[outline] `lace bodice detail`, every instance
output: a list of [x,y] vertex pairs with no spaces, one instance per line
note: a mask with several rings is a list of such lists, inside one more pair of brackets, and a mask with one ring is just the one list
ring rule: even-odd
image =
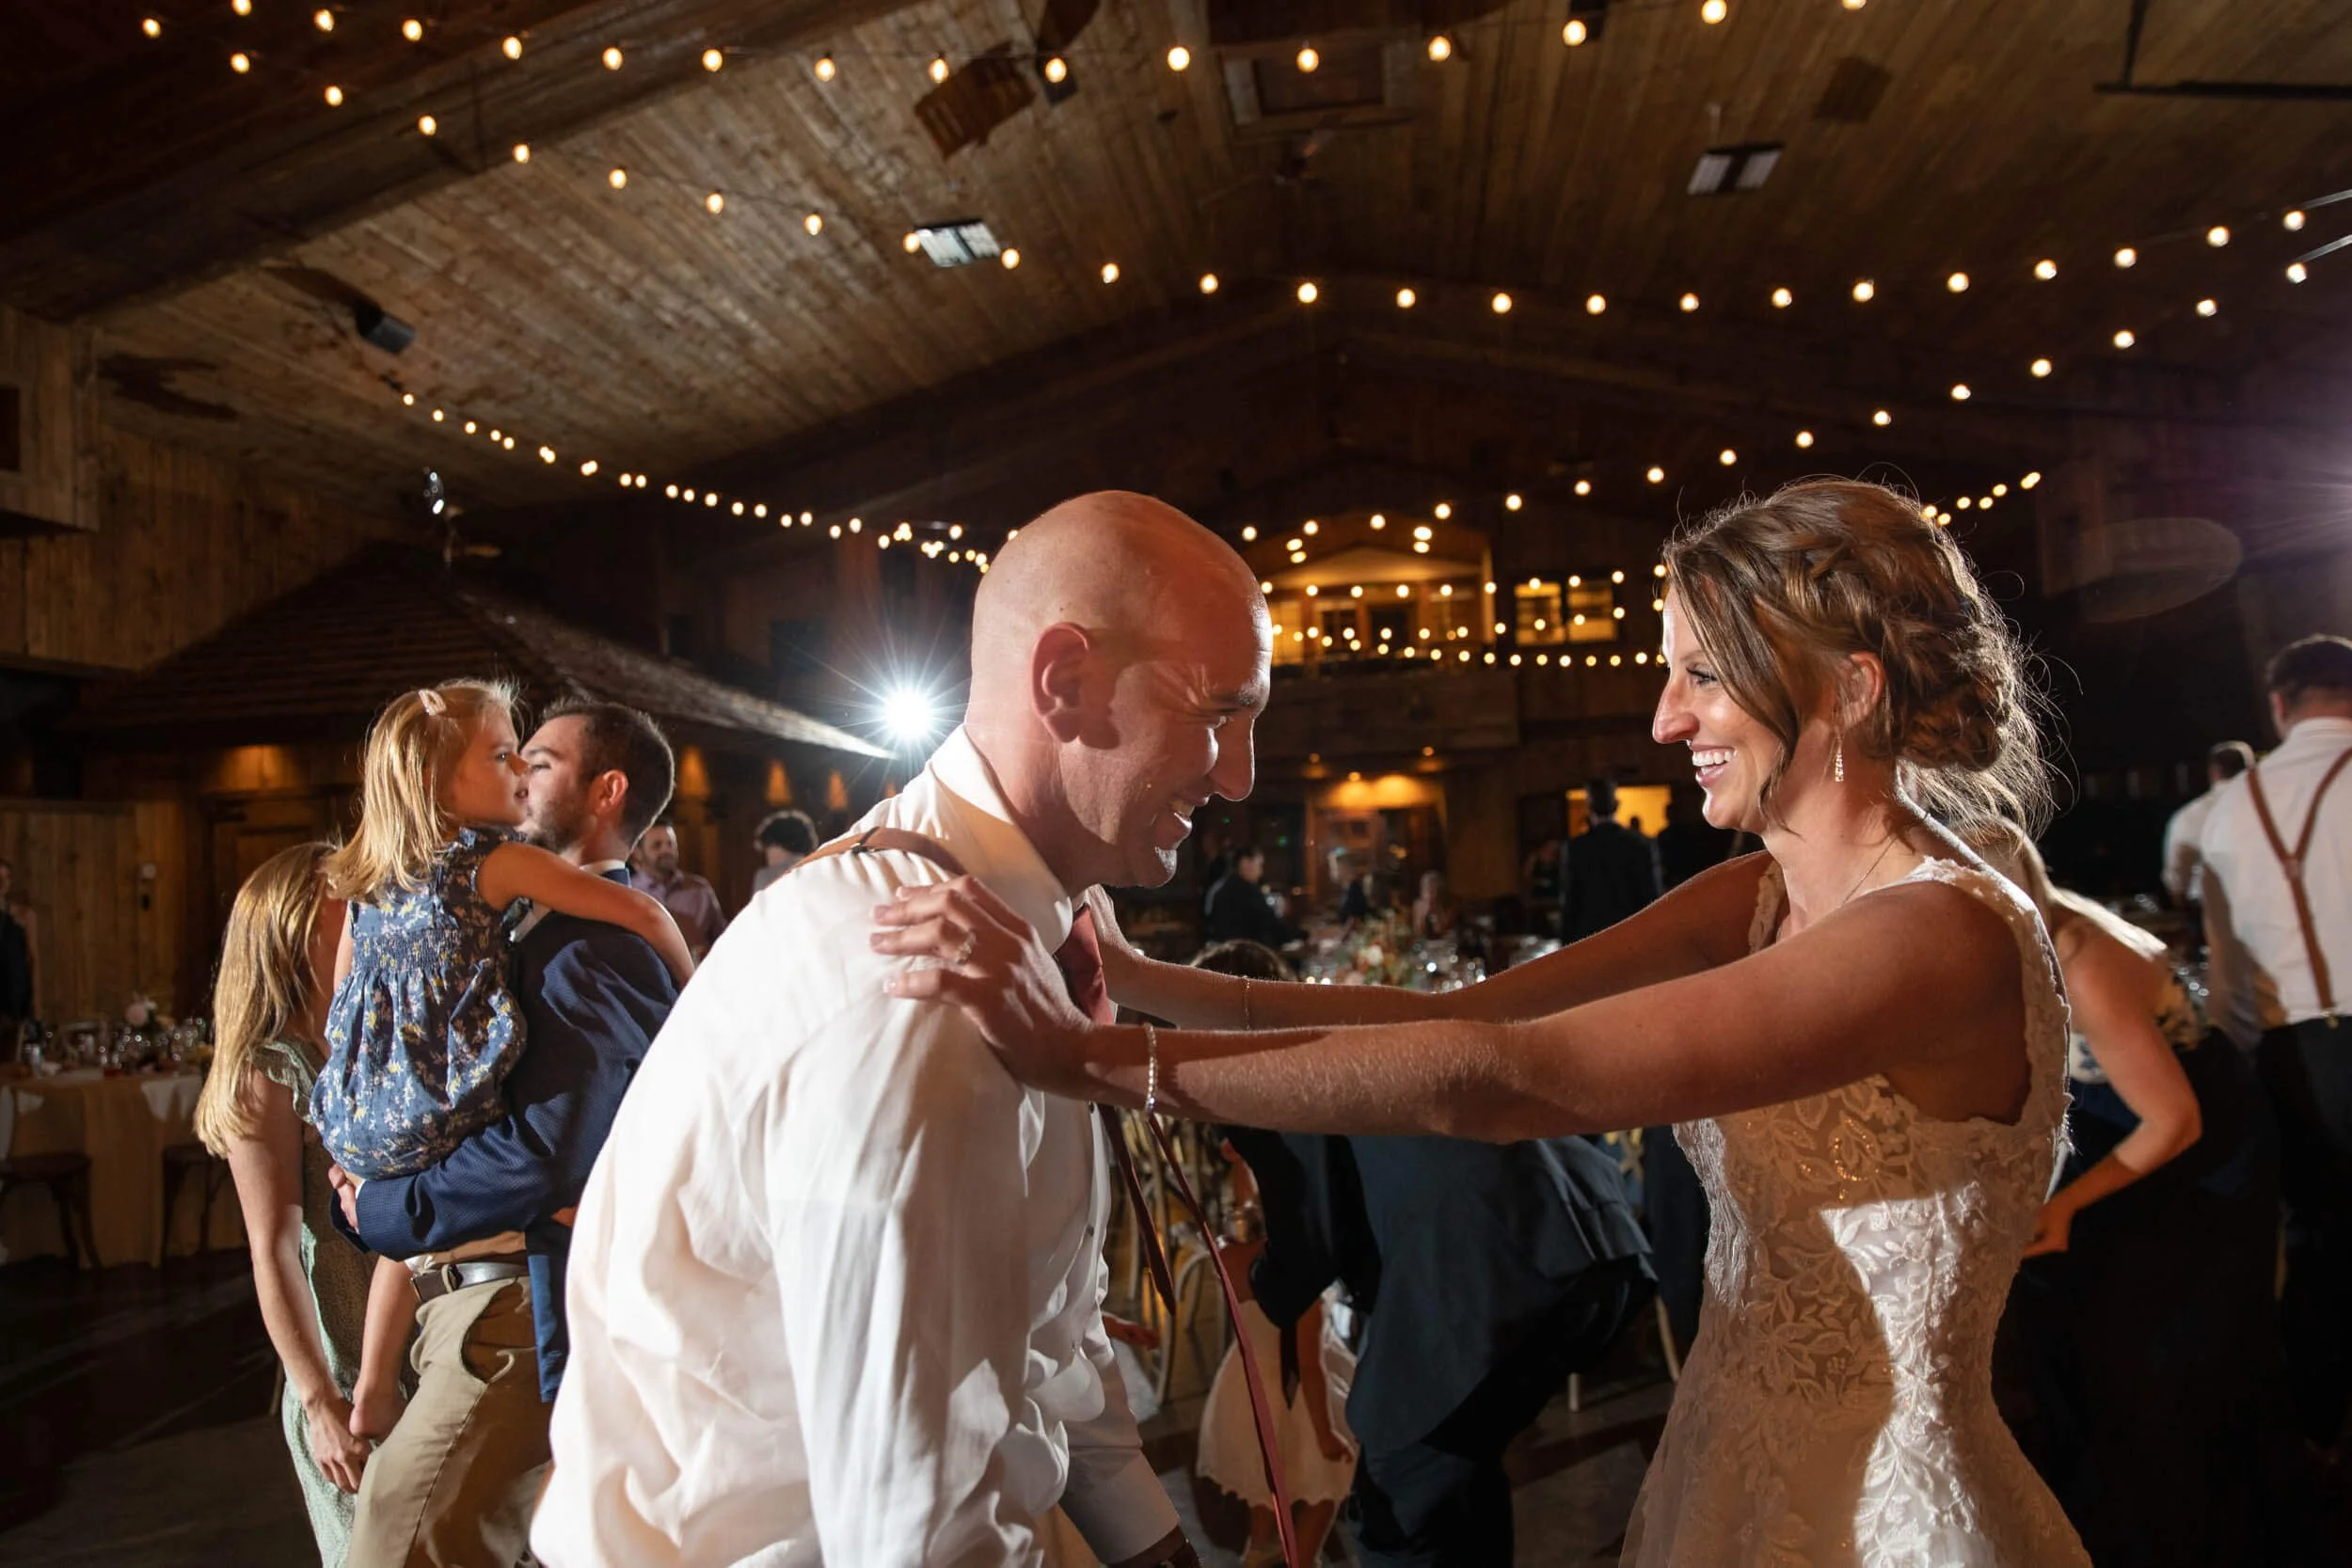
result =
[[[2031,906],[1996,876],[1931,859],[1901,881],[1937,879],[1995,909],[2016,938],[2023,979],[2029,1088],[2016,1122],[1940,1120],[1921,1114],[1880,1075],[1804,1099],[1679,1127],[1677,1133],[1708,1192],[1712,1220],[1701,1326],[1628,1536],[1624,1562],[1633,1568],[2058,1568],[2088,1562],[2060,1510],[2017,1449],[1991,1400],[1993,1335],[2063,1144],[2067,1018],[2049,942]],[[1776,868],[1760,886],[1750,950],[1771,943],[1786,895]]]

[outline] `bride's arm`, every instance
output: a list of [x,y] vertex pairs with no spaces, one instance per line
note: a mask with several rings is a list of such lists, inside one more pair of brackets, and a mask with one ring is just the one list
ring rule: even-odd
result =
[[[2015,942],[1999,916],[1964,893],[1935,883],[1892,889],[1754,956],[1520,1025],[1446,1021],[1248,1035],[1159,1031],[1159,1105],[1179,1115],[1281,1131],[1451,1135],[1499,1141],[1694,1119],[1818,1093],[1876,1072],[2012,1070],[2020,1065],[1985,1054],[2015,1048],[2019,975]],[[1148,1076],[1145,1030],[1085,1028],[1061,994],[1049,959],[1020,927],[1021,962],[1004,961],[1004,934],[988,916],[987,957],[973,974],[946,967],[900,972],[890,984],[898,995],[944,998],[966,1007],[1018,1076],[1060,1093],[1139,1106]],[[929,902],[910,910],[912,924],[877,934],[880,950],[936,957],[954,953],[977,913],[967,901],[941,918]]]
[[1393,988],[1248,982],[1246,1019],[1243,983],[1235,977],[1149,958],[1125,942],[1103,898],[1095,907],[1111,995],[1124,1006],[1191,1028],[1255,1030],[1391,1022],[1449,1018],[1498,1022],[1537,1018],[1618,992],[1687,975],[1741,957],[1766,857],[1758,853],[1709,869],[1617,926],[1476,985],[1447,993],[1417,993]]

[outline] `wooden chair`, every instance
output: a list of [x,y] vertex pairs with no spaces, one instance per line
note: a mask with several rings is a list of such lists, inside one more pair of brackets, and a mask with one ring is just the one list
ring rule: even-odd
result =
[[0,1197],[10,1186],[35,1184],[46,1187],[56,1211],[61,1239],[70,1259],[79,1267],[96,1268],[100,1262],[91,1229],[89,1189],[91,1162],[87,1153],[61,1151],[0,1159]]
[[167,1146],[162,1152],[163,1213],[157,1262],[167,1248],[178,1195],[185,1180],[193,1173],[199,1179],[201,1200],[198,1252],[210,1250],[210,1215],[221,1189],[230,1175],[226,1161],[215,1155],[200,1143],[183,1143]]

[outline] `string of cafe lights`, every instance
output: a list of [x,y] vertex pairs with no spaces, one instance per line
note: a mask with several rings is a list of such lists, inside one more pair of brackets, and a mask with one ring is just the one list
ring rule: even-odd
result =
[[[813,239],[825,231],[825,215],[816,205],[723,189],[714,183],[640,172],[638,179],[700,193],[700,204],[715,217],[736,200],[804,208],[803,226]],[[802,56],[819,85],[837,80],[842,57],[882,59],[925,58],[924,72],[935,86],[952,73],[944,53],[905,50],[776,51]],[[985,556],[960,548],[961,525],[950,525],[950,540],[914,540],[911,525],[876,532],[878,546],[915,544],[926,555],[960,563],[971,556],[985,569]],[[769,507],[673,483],[663,487],[666,498],[764,519]],[[2310,263],[2352,245],[2349,235],[2311,249],[2288,263],[2284,275],[2292,284],[2307,280]],[[2301,232],[2310,211],[2352,198],[2350,190],[2318,198],[2280,215],[2289,232]],[[1451,33],[1436,32],[1425,40],[1428,60],[1440,66],[1462,53]],[[1618,0],[1607,14],[1681,8],[1682,0]],[[702,69],[715,75],[734,56],[757,52],[712,46],[700,54]],[[1561,31],[1564,45],[1580,48],[1596,35],[1585,20],[1572,16]],[[1072,71],[1066,52],[1043,56],[1040,70],[1052,84],[1065,82]],[[610,71],[626,68],[628,51],[616,41],[598,52],[598,65]],[[1710,26],[1728,18],[1727,0],[1700,0],[1699,20]],[[1325,297],[1327,285],[1302,278],[1295,288],[1299,304],[1311,307]],[[1178,41],[1164,55],[1168,70],[1181,72],[1193,63],[1190,47]],[[501,38],[497,51],[510,62],[524,58],[526,33]],[[1854,305],[1868,305],[1880,292],[1876,280],[1862,277],[1849,291]],[[334,34],[340,12],[328,6],[311,12],[312,24],[320,33]],[[430,24],[410,17],[400,24],[400,35],[411,43],[422,42]],[[1517,301],[1507,289],[1494,289],[1487,305],[1497,316],[1508,315]],[[2138,246],[2126,245],[2110,253],[2114,267],[2127,270],[2139,262]],[[2047,283],[2059,276],[2057,259],[2045,255],[2032,264],[2033,277]],[[2118,352],[2129,351],[2142,341],[2136,330],[2119,326],[2109,340]],[[1304,43],[1294,61],[1302,73],[1318,70],[1321,60],[1311,43]],[[2231,226],[2214,223],[2202,231],[2206,244],[2217,248],[2231,243]],[[1985,497],[1960,497],[1953,510],[1989,507],[2004,489],[1997,484]],[[1392,295],[1397,309],[1411,309],[1423,301],[1422,292],[1406,285]],[[632,175],[624,165],[606,169],[605,182],[615,191],[627,190]],[[2033,379],[2047,378],[2057,368],[2053,357],[2040,355],[2026,368]],[[1965,293],[1972,281],[1965,271],[1953,271],[1942,280],[1950,293]],[[2196,316],[2209,320],[2219,313],[2219,300],[2207,294],[2193,306]],[[1794,293],[1781,285],[1767,296],[1775,310],[1794,307]],[[1609,309],[1609,296],[1595,291],[1584,298],[1585,310],[1597,317]],[[1116,284],[1122,274],[1117,261],[1105,260],[1096,271],[1104,285]],[[1963,379],[1947,388],[1952,402],[1969,402],[1976,388]],[[1196,280],[1202,294],[1215,293],[1222,284],[1215,271],[1203,271]],[[1699,295],[1685,290],[1675,304],[1682,315],[1699,311]],[[340,85],[328,84],[322,93],[329,108],[342,107],[346,96]],[[230,69],[242,75],[252,71],[252,55],[239,51],[230,56]],[[997,259],[1009,271],[1024,260],[1018,246],[1005,246]],[[439,121],[428,112],[416,121],[420,135],[438,135]],[[1880,429],[1894,423],[1893,410],[1878,405],[1867,416]],[[256,0],[227,0],[234,17],[250,18]],[[528,165],[533,156],[528,142],[512,146],[513,160]],[[831,526],[834,536],[861,531],[862,518]],[[1815,432],[1801,428],[1792,436],[1799,450],[1815,445]],[[1500,18],[1477,24],[1482,27],[1521,25],[1533,19]],[[1651,465],[1644,476],[1653,486],[1666,482],[1663,467]],[[1928,502],[1926,515],[1948,524],[1954,513]],[[623,485],[642,489],[649,481],[643,473],[624,473]],[[162,24],[151,15],[141,28],[151,40],[162,36]],[[1737,449],[1725,446],[1718,455],[1724,467],[1738,462]],[[493,439],[512,451],[516,440],[493,426]],[[911,230],[901,242],[909,253],[921,248]],[[1839,0],[1843,9],[1861,10],[1867,0]],[[598,466],[592,460],[581,465],[583,476],[593,476]],[[536,448],[544,461],[554,463],[552,448]],[[1578,481],[1578,495],[1590,494],[1590,481]],[[793,514],[785,511],[778,520],[792,527]],[[2182,236],[2174,234],[2141,243],[2153,245]],[[480,421],[466,420],[469,435]]]
[[[953,73],[945,50],[884,46],[767,49],[711,46],[699,55],[704,70],[716,73],[733,57],[770,55],[801,59],[817,81],[829,84],[838,79],[843,59],[922,60],[922,74],[936,87]],[[1572,15],[1559,30],[1564,45],[1578,49],[1598,37],[1601,17],[1693,9],[1703,25],[1720,25],[1730,17],[1729,0],[1606,0],[1582,15]],[[1072,58],[1134,59],[1137,52],[1123,46],[1074,47],[1074,41],[1035,51],[1040,71],[1049,85],[1059,87],[1074,73]],[[1551,27],[1548,18],[1504,16],[1484,19],[1473,24],[1481,34]],[[1464,53],[1454,34],[1441,30],[1427,35],[1422,48],[1430,63],[1442,64]],[[320,34],[334,35],[350,8],[347,1],[312,9],[311,24]],[[598,63],[609,71],[626,69],[631,41],[617,39],[597,50]],[[411,14],[398,24],[399,36],[410,44],[421,44],[438,22]],[[1182,40],[1172,43],[1160,57],[1169,71],[1181,73],[1192,65],[1195,51]],[[495,51],[511,63],[525,56],[529,29],[501,37]],[[1293,62],[1303,74],[1319,70],[1322,56],[1311,40],[1302,40]],[[257,59],[251,49],[232,49],[226,63],[239,76],[251,73]],[[149,40],[162,40],[167,29],[162,18],[151,12],[140,16],[139,30]],[[227,0],[227,8],[237,22],[254,16],[257,0]],[[339,84],[328,83],[321,94],[328,107],[342,108],[349,97]],[[1849,12],[1864,9],[1867,0],[1837,0]],[[206,27],[199,18],[197,27],[220,37],[220,26]]]

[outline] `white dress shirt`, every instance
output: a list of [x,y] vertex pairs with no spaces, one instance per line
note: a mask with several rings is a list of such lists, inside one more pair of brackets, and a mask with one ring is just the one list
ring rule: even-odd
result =
[[[883,979],[909,963],[870,951],[871,911],[901,885],[935,885],[949,874],[914,854],[840,854],[811,863],[760,895],[716,943],[641,1067],[580,1201],[569,1269],[570,1362],[552,1420],[553,1475],[534,1521],[532,1548],[552,1568],[733,1563],[850,1568],[1035,1564],[1041,1520],[1057,1501],[1104,1561],[1133,1556],[1176,1528],[1177,1517],[1142,1452],[1100,1314],[1106,1275],[1100,1244],[1113,1190],[1089,1106],[1017,1085],[957,1009],[886,997]],[[932,838],[1058,947],[1072,925],[1072,900],[1011,821],[983,760],[960,730],[910,785],[851,831],[885,824]]]
[[[2257,815],[2245,775],[2222,786],[2202,830],[2203,888],[2213,942],[2210,1013],[2241,1046],[2251,1046],[2264,1031],[2321,1017],[2317,987],[2286,878]],[[2340,1013],[2352,1011],[2352,771],[2345,773],[2322,797],[2302,880]],[[2280,837],[2292,851],[2305,823],[2318,782],[2338,756],[2352,747],[2352,720],[2315,717],[2294,724],[2283,742],[2258,765],[2265,795]]]
[[2164,885],[2176,903],[2194,903],[2201,901],[2201,838],[2204,822],[2210,815],[2221,786],[2214,785],[2178,809],[2169,820],[2164,835],[2162,878]]

